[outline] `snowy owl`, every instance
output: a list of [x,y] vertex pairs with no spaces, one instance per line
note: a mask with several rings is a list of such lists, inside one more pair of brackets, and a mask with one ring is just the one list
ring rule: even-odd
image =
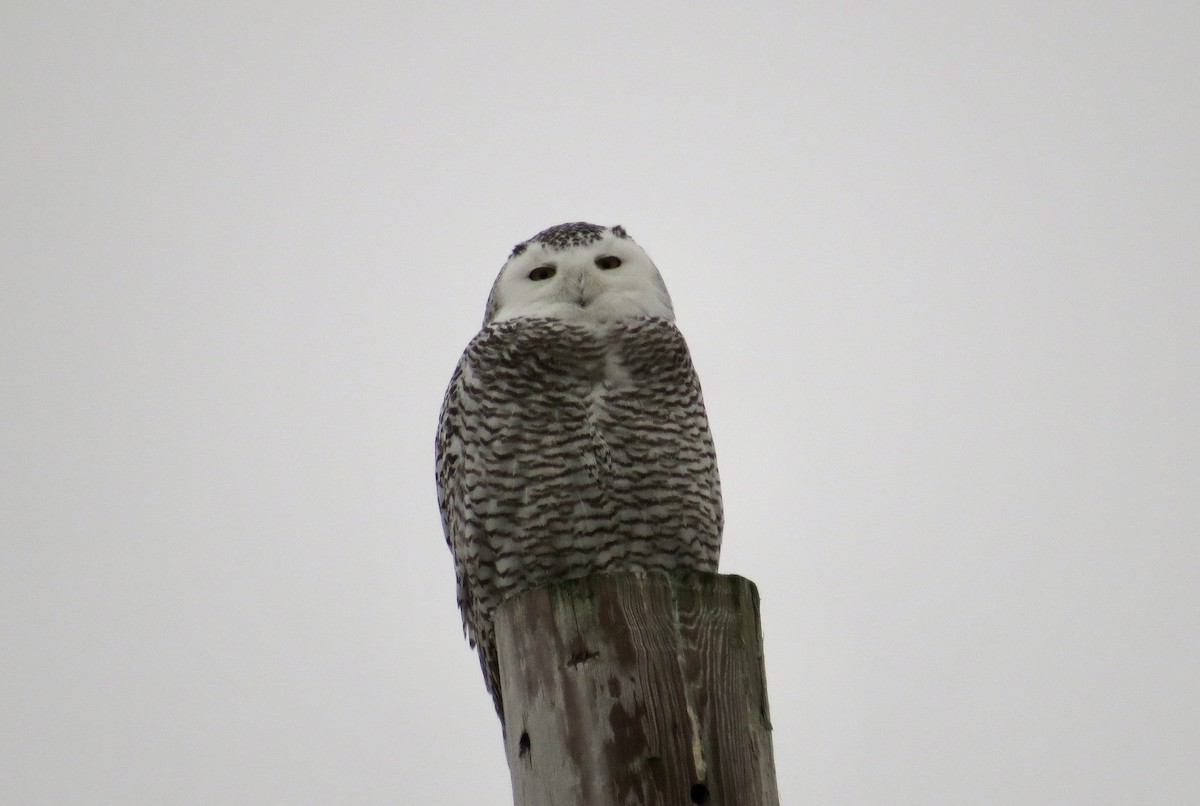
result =
[[478,651],[486,685],[504,722],[492,617],[499,603],[535,586],[596,574],[627,571],[716,571],[724,519],[714,448],[699,385],[684,338],[675,325],[671,299],[654,263],[621,227],[571,223],[551,227],[515,246],[492,287],[481,332],[469,343],[454,372],[445,397],[436,438],[436,484],[444,530],[454,558],[458,599],[467,636]]

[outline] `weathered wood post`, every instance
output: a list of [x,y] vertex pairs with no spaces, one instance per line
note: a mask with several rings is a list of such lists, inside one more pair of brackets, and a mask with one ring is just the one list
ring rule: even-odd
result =
[[507,733],[505,741],[516,806],[778,806],[756,587],[739,576],[688,573],[679,575],[627,573],[589,577],[531,590],[504,603],[494,615]]

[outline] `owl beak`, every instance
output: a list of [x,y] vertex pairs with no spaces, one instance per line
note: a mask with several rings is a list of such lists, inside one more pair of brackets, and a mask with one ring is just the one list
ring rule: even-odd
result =
[[588,283],[587,273],[584,272],[579,274],[574,285],[574,295],[572,301],[581,308],[586,308],[594,298]]

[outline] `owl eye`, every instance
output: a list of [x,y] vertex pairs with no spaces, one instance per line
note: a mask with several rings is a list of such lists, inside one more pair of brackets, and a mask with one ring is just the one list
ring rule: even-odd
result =
[[538,281],[549,279],[556,274],[556,270],[555,266],[547,264],[534,268],[528,275],[531,280]]
[[622,265],[621,259],[615,256],[600,256],[595,259],[595,265],[604,270],[614,269]]

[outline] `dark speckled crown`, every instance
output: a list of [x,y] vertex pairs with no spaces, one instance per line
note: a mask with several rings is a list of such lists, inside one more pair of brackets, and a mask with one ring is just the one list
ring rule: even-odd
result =
[[[546,229],[529,239],[516,245],[509,258],[522,254],[531,243],[540,243],[554,251],[590,244],[600,239],[605,231],[606,227],[584,222],[574,222],[556,225]],[[612,233],[618,237],[626,238],[628,236],[624,228],[618,225],[611,228]]]

